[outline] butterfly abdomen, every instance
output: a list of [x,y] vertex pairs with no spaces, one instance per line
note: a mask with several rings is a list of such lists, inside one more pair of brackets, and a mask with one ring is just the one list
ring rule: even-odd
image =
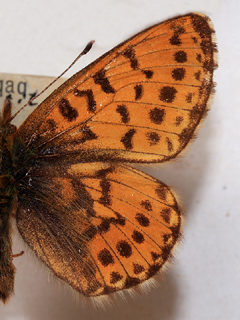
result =
[[12,263],[12,244],[10,232],[10,219],[11,205],[13,197],[16,192],[15,185],[15,180],[13,176],[12,155],[12,148],[13,136],[14,128],[9,124],[4,123],[4,116],[1,120],[1,152],[0,157],[1,155],[0,164],[1,162],[0,185],[0,299],[5,303],[12,293],[13,293],[15,268]]
[[0,214],[0,299],[5,303],[9,297],[10,297],[14,290],[14,282],[15,268],[13,264],[12,263],[12,252],[11,245],[12,247],[12,242],[10,234],[10,224],[9,217],[5,215],[3,217],[1,213]]
[[[12,242],[11,237],[10,216],[16,206],[17,199],[19,174],[27,171],[30,158],[31,158],[29,149],[24,153],[24,144],[22,143],[20,138],[15,135],[16,131],[16,127],[11,124],[11,104],[10,100],[6,100],[0,120],[0,140],[1,144],[0,155],[0,299],[5,303],[13,293],[14,289],[14,282],[15,268],[12,262]],[[22,157],[23,161],[19,161]]]

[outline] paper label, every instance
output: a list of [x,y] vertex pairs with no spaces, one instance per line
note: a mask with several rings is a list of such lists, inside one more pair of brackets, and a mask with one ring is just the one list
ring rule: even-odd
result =
[[[1,109],[7,96],[12,100],[13,108],[13,114],[27,103],[44,89],[55,79],[54,77],[40,76],[24,75],[16,74],[0,73],[0,107]],[[54,90],[67,80],[62,78],[57,80],[52,86],[23,109],[19,114],[12,122],[14,124],[18,127],[37,106]]]

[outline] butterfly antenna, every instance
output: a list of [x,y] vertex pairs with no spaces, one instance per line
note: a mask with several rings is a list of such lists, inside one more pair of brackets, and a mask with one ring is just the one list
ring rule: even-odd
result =
[[24,251],[19,252],[21,253],[16,254],[12,254],[12,258],[14,258],[22,256],[24,253]]
[[28,105],[31,103],[42,94],[50,87],[60,78],[78,61],[82,56],[86,54],[91,50],[92,46],[95,41],[93,40],[89,42],[84,49],[70,65],[69,67],[56,78],[46,87],[38,94],[27,102],[23,107],[22,107],[12,116],[10,121],[12,121],[20,112],[23,109]]

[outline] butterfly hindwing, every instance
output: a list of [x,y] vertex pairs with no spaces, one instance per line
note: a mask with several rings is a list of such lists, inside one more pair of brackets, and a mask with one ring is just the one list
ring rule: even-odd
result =
[[57,276],[65,281],[78,291],[88,296],[97,296],[128,288],[145,281],[157,273],[167,260],[180,234],[181,218],[181,213],[174,196],[166,185],[134,168],[124,165],[98,163],[68,165],[67,167],[49,165],[43,169],[36,168],[31,184],[31,190],[26,190],[19,196],[21,203],[17,216],[18,229],[26,242]]

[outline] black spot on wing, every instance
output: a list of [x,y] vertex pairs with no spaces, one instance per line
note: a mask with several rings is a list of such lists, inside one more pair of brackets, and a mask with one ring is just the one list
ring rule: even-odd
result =
[[83,137],[82,135],[81,139],[79,139],[78,143],[85,143],[86,141],[93,140],[98,138],[96,134],[87,126],[84,126],[86,127],[82,128]]
[[182,81],[184,79],[186,72],[185,68],[176,68],[172,70],[172,78],[177,81]]
[[144,236],[141,232],[134,230],[133,234],[132,235],[133,240],[137,243],[140,244],[144,242],[145,241]]
[[176,27],[178,28],[174,28],[174,32],[172,36],[169,40],[171,44],[171,45],[180,46],[182,44],[181,37],[180,39],[181,34],[185,33],[185,29],[182,27]]
[[148,141],[149,141],[150,146],[157,145],[159,143],[160,139],[160,135],[156,132],[147,132],[146,136]]
[[130,60],[130,64],[132,69],[134,70],[138,69],[139,66],[138,63],[137,57],[136,57],[134,49],[132,47],[128,47],[127,49],[122,52],[124,53],[122,53],[124,57]]
[[86,96],[87,100],[88,107],[88,111],[93,112],[95,111],[96,107],[96,101],[94,99],[93,91],[91,89],[85,90],[81,90],[75,89],[74,91],[74,95],[77,96],[81,97]]
[[115,93],[115,90],[111,85],[107,77],[106,76],[106,71],[103,69],[102,69],[98,71],[93,77],[95,83],[100,85],[103,91],[108,94],[113,93]]
[[101,178],[106,179],[108,174],[109,174],[115,171],[115,167],[113,166],[109,166],[109,167],[96,171],[96,176],[97,178]]
[[135,99],[136,101],[141,99],[143,95],[143,86],[141,85],[135,85],[134,89],[135,91]]
[[159,184],[155,191],[159,199],[165,201],[167,197],[167,189],[164,185],[160,184]]
[[163,239],[165,244],[169,244],[168,243],[172,236],[171,234],[165,234],[164,236],[163,234]]
[[124,288],[125,289],[131,288],[136,285],[142,282],[141,281],[141,280],[137,278],[132,277],[128,277],[126,280]]
[[134,129],[129,129],[131,130],[127,131],[125,135],[121,138],[121,142],[122,142],[126,150],[131,150],[133,147],[133,142],[132,142],[134,134],[136,133],[136,130]]
[[145,269],[142,265],[135,263],[133,263],[133,266],[134,274],[138,274],[142,273]]
[[[161,267],[161,264],[155,262],[155,264],[149,267],[148,272],[148,278],[152,277],[158,272]],[[165,257],[163,257],[164,252],[162,252],[162,257],[165,262],[166,259],[164,259]],[[166,256],[168,259],[168,255]]]
[[154,73],[153,72],[152,70],[141,70],[144,75],[145,75],[147,79],[151,79],[152,78]]
[[116,248],[119,253],[122,257],[129,258],[132,254],[132,248],[130,244],[126,241],[124,240],[120,240],[117,244]]
[[114,284],[120,281],[123,277],[119,272],[112,272],[110,276],[110,283],[113,284]]
[[184,119],[182,116],[176,116],[175,123],[176,126],[179,126],[182,122]]
[[116,225],[124,226],[126,222],[125,218],[119,214],[118,214],[115,212],[116,217],[106,218],[102,218],[102,221],[100,225],[99,223],[97,230],[101,233],[105,233],[109,231],[110,227],[111,224]]
[[102,221],[100,225],[98,225],[98,232],[102,233],[102,234],[107,232],[109,231],[111,222],[110,219],[104,218],[102,218]]
[[198,72],[194,73],[194,76],[196,80],[200,81],[201,71],[199,70]]
[[166,140],[168,151],[171,152],[173,151],[173,144],[171,140],[167,137],[166,136]]
[[202,55],[198,53],[196,55],[196,60],[201,63],[202,61]]
[[187,60],[187,53],[185,51],[181,50],[179,52],[178,50],[175,54],[174,52],[174,60],[179,63],[185,63]]
[[164,87],[160,89],[160,93],[159,97],[161,101],[169,103],[171,103],[175,100],[177,91],[175,88],[176,87],[165,86]]
[[162,256],[158,253],[152,251],[151,254],[153,261],[155,261],[161,257]]
[[153,123],[161,125],[160,124],[163,122],[165,114],[165,110],[160,108],[155,107],[154,109],[151,109],[149,113],[150,119]]
[[111,201],[110,194],[111,186],[110,181],[109,181],[106,179],[102,179],[100,183],[100,186],[102,190],[102,195],[99,200],[99,204],[100,203],[104,205],[107,206],[111,205]]
[[170,39],[169,42],[170,40],[171,45],[175,45],[180,46],[182,43],[180,38],[178,34],[176,33],[174,34],[173,35]]
[[150,223],[149,219],[145,215],[141,213],[137,213],[135,217],[135,218],[141,226],[146,227],[148,227]]
[[70,102],[66,99],[63,98],[60,102],[58,106],[59,111],[64,118],[65,119],[70,122],[76,120],[78,116],[78,110],[71,106]]
[[114,262],[113,256],[112,255],[108,249],[105,248],[99,252],[98,257],[99,260],[104,267],[106,267],[110,264],[113,264]]
[[150,201],[148,200],[145,200],[141,201],[141,206],[148,211],[152,211],[152,205]]
[[192,102],[193,94],[194,93],[188,93],[186,96],[186,101],[187,103],[191,103]]
[[198,39],[195,37],[193,36],[191,37],[194,43],[198,43]]
[[167,207],[161,210],[161,215],[165,222],[168,224],[170,223],[171,211],[171,209]]
[[130,120],[129,113],[127,108],[126,105],[118,105],[116,109],[116,113],[117,112],[121,115],[122,119],[122,123],[128,123]]

